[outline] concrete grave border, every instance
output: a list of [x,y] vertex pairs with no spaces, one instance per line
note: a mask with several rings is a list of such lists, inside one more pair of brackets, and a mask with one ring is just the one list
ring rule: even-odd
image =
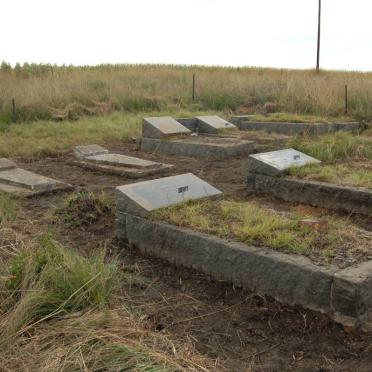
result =
[[230,241],[186,228],[181,228],[167,223],[150,220],[119,212],[117,218],[117,232],[118,238],[137,248],[145,254],[155,256],[175,264],[198,270],[211,276],[218,280],[225,280],[292,305],[298,305],[327,314],[340,323],[347,326],[359,326],[367,330],[372,330],[372,261],[365,262],[356,267],[341,269],[334,266],[325,267],[317,266],[307,258],[302,256],[277,252],[270,249],[253,247],[242,243]]
[[249,173],[247,177],[247,185],[248,191],[269,194],[288,202],[295,202],[307,204],[318,207],[342,211],[350,213],[355,213],[372,216],[372,190],[356,187],[341,186],[329,183],[296,179],[288,177],[281,177],[258,174]]
[[340,131],[348,131],[356,133],[361,129],[361,124],[356,122],[346,123],[300,123],[278,122],[260,122],[250,121],[248,116],[235,116],[230,119],[230,122],[236,125],[241,130],[251,131],[262,130],[275,133],[287,135],[301,135],[305,134],[312,135],[322,135],[330,133],[334,133]]
[[[214,160],[226,159],[242,155],[247,155],[254,152],[255,146],[252,141],[236,139],[232,137],[221,137],[226,139],[226,143],[224,145],[211,143],[193,142],[182,141],[182,138],[177,138],[164,140],[160,139],[142,137],[140,141],[140,150],[167,155],[184,156],[188,157],[203,158]],[[221,139],[217,136],[202,135],[195,138],[216,138]],[[237,142],[234,144],[229,144],[230,139]]]

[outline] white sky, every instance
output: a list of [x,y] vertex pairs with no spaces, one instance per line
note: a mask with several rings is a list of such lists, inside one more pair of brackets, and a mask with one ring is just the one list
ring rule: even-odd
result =
[[[0,0],[0,59],[13,63],[34,62],[66,64],[135,63],[161,63],[248,66],[265,66],[295,68],[313,68],[316,60],[316,44],[318,0]],[[321,67],[329,69],[372,70],[372,0],[323,0],[322,23]]]

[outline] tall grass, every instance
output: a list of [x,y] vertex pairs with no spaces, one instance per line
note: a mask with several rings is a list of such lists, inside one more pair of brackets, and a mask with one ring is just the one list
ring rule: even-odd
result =
[[326,162],[330,162],[346,160],[372,160],[372,136],[370,130],[360,135],[354,135],[349,133],[341,132],[320,137],[313,138],[311,137],[295,137],[289,141],[289,146],[294,148],[318,159]]
[[122,281],[128,280],[128,273],[120,272],[118,264],[113,260],[107,259],[102,253],[86,258],[60,245],[49,237],[43,236],[34,247],[20,246],[16,249],[0,245],[0,369],[7,371],[21,370],[44,371],[117,371],[122,370],[148,372],[183,371],[208,371],[217,370],[214,362],[198,354],[190,343],[186,341],[174,343],[166,334],[155,333],[151,331],[146,318],[128,306],[121,287]]
[[[110,102],[113,110],[140,111],[165,111],[192,107],[204,110],[235,110],[256,111],[266,103],[274,103],[282,110],[287,112],[325,116],[338,116],[344,113],[344,85],[349,84],[349,113],[357,118],[372,118],[372,73],[322,71],[319,75],[311,70],[305,71],[256,68],[225,68],[219,67],[156,65],[105,65],[94,67],[82,67],[38,65],[30,65],[11,67],[5,63],[0,70],[0,122],[11,122],[11,99],[15,97],[18,120],[43,119],[51,119],[51,108],[63,108],[75,102],[91,108],[101,102]],[[197,103],[192,102],[192,73],[196,73],[197,82],[196,87]]]

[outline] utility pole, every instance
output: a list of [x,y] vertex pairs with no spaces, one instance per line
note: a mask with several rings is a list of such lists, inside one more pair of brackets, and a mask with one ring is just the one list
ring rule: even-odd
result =
[[318,20],[318,29],[317,48],[317,58],[316,71],[319,72],[320,68],[320,47],[321,29],[321,12],[322,0],[319,0]]

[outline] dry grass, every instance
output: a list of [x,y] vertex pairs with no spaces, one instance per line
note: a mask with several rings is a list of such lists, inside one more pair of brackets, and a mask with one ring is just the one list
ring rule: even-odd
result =
[[309,217],[307,213],[303,214],[295,210],[291,212],[280,212],[263,207],[254,202],[237,202],[223,200],[225,201],[195,201],[167,208],[154,212],[153,217],[168,221],[179,226],[189,227],[225,238],[231,238],[251,245],[268,247],[280,251],[305,255],[317,261],[330,262],[337,256],[356,256],[370,252],[372,235],[368,233],[363,237],[358,228],[354,227],[350,222],[344,219],[323,215],[322,219],[327,224],[327,228],[318,230],[302,224],[301,221]]
[[[32,122],[27,122],[6,126],[0,133],[0,157],[15,157],[20,156],[24,157],[55,156],[64,151],[71,150],[72,146],[77,145],[90,144],[94,143],[102,145],[109,144],[118,144],[129,141],[136,137],[140,136],[143,117],[154,115],[168,115],[171,113],[165,112],[158,113],[150,112],[138,114],[116,112],[104,117],[83,117],[75,121],[69,120],[60,122],[44,120]],[[192,112],[185,111],[175,112],[175,115],[188,116],[193,116]]]
[[28,247],[21,244],[17,247],[1,246],[0,287],[0,362],[2,371],[88,371],[105,370],[110,371],[125,370],[146,372],[175,371],[203,371],[222,370],[214,361],[199,355],[187,340],[174,340],[166,333],[156,333],[150,330],[150,326],[142,313],[130,307],[121,289],[121,285],[126,285],[128,281],[141,281],[132,274],[119,273],[117,264],[112,261],[105,262],[100,258],[87,259],[66,249],[57,243],[48,240],[40,246]]
[[[281,70],[258,68],[228,68],[195,66],[191,67],[150,65],[109,65],[94,67],[59,67],[28,65],[22,68],[10,69],[4,64],[0,72],[0,121],[9,122],[11,118],[11,98],[16,100],[18,120],[35,119],[50,119],[55,113],[52,108],[62,109],[73,104],[79,105],[77,111],[81,110],[94,113],[108,102],[112,110],[141,111],[168,111],[193,107],[204,110],[234,110],[247,113],[265,111],[265,104],[270,103],[266,108],[294,113],[336,117],[344,113],[344,85],[349,84],[349,101],[350,115],[359,118],[372,118],[372,111],[370,103],[372,96],[372,73],[367,73],[322,71],[319,75],[313,71]],[[192,80],[193,72],[197,77],[197,104],[191,103]]]
[[[126,370],[142,372],[187,371],[207,371],[224,370],[215,361],[199,354],[189,340],[183,338],[175,339],[165,332],[153,332],[151,323],[143,312],[131,305],[131,301],[123,290],[135,282],[143,286],[147,282],[135,274],[121,270],[116,260],[98,252],[90,257],[85,257],[57,243],[47,235],[26,244],[22,238],[9,224],[16,220],[16,215],[7,213],[10,217],[3,220],[0,226],[0,371],[111,371]],[[0,206],[1,213],[5,208],[3,202]],[[19,206],[12,206],[14,211]]]
[[298,178],[331,183],[344,186],[361,187],[372,189],[372,168],[371,164],[361,163],[353,162],[355,163],[322,164],[310,165],[302,167],[295,167],[290,170],[290,174]]

